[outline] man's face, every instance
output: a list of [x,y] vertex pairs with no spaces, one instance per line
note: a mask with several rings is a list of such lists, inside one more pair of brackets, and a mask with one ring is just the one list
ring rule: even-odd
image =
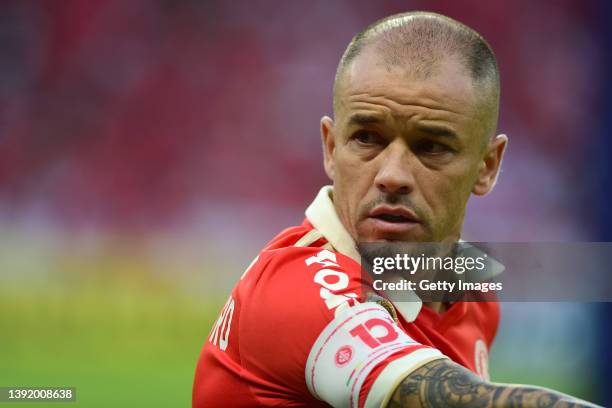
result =
[[323,118],[322,127],[327,173],[334,182],[334,205],[341,220],[356,242],[401,241],[434,242],[459,238],[467,201],[471,193],[484,194],[493,186],[505,144],[505,137],[488,143],[483,130],[486,126],[483,115],[479,113],[479,99],[470,76],[459,62],[451,58],[440,62],[432,74],[424,79],[411,75],[409,71],[381,66],[374,51],[364,50],[346,70],[337,95],[339,102],[334,123],[328,118]]

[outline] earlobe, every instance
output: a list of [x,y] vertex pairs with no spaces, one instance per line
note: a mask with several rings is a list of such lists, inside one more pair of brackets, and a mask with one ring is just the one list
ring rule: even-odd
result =
[[507,145],[508,139],[505,134],[500,134],[490,141],[489,145],[485,154],[479,166],[477,177],[474,185],[472,191],[475,195],[485,195],[493,189],[496,183],[499,174],[504,153]]
[[333,125],[333,121],[329,116],[324,116],[321,120],[320,124],[324,161],[324,168],[327,175],[333,182],[334,179],[334,153],[335,145]]

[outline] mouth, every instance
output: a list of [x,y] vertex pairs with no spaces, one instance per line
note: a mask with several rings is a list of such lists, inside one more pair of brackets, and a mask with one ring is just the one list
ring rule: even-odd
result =
[[420,220],[415,213],[408,209],[403,207],[394,207],[382,206],[376,208],[368,214],[367,222],[370,226],[376,237],[381,238],[389,238],[398,239],[399,236],[404,237],[420,224]]
[[376,208],[369,214],[369,218],[371,218],[385,222],[392,223],[417,223],[419,222],[418,218],[415,213],[408,209],[403,207],[392,207],[382,206]]
[[376,216],[370,217],[372,218],[391,223],[399,223],[414,222],[408,217],[402,215],[388,214],[381,214]]

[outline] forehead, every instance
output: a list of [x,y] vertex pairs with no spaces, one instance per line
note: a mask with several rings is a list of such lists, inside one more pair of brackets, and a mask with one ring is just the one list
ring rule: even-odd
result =
[[386,64],[378,54],[370,49],[363,52],[345,69],[337,95],[340,114],[352,113],[356,110],[373,110],[386,115],[414,115],[416,110],[424,117],[443,118],[461,126],[468,126],[478,120],[476,88],[469,74],[457,58],[448,57],[423,70],[408,62],[402,66]]

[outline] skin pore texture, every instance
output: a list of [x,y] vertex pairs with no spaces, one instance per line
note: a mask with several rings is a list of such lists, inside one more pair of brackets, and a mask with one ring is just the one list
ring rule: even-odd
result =
[[[334,119],[322,117],[321,124],[325,171],[334,184],[333,201],[339,218],[356,243],[401,241],[416,242],[456,242],[460,237],[467,203],[471,195],[485,195],[494,188],[507,142],[506,135],[495,135],[499,94],[496,66],[492,75],[476,75],[480,65],[465,63],[471,59],[455,49],[474,49],[465,45],[477,38],[477,49],[488,49],[478,35],[458,22],[432,13],[405,13],[374,24],[373,34],[368,37],[369,28],[354,38],[352,45],[361,37],[367,39],[352,52],[350,45],[340,64],[334,88]],[[449,360],[438,360],[426,364],[409,375],[396,387],[386,407],[589,407],[593,405],[553,391],[536,387],[495,384],[484,381],[465,368]],[[411,33],[395,38],[392,31],[417,22],[423,37],[410,40],[419,53],[405,47]],[[438,301],[426,305],[439,312],[445,311]],[[439,34],[441,45],[438,50],[432,38]],[[452,37],[454,32],[460,32],[459,40]],[[379,23],[385,30],[375,29]],[[394,49],[395,40],[400,51]]]

